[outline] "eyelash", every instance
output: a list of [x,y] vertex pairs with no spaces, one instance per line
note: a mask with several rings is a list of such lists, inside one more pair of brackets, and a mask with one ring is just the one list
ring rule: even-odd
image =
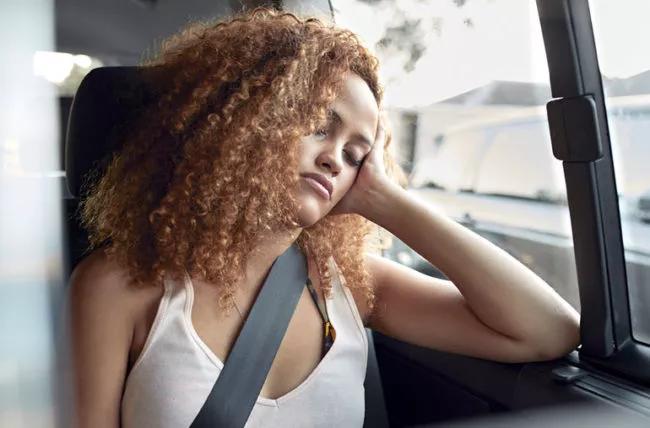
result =
[[356,166],[354,167],[359,167],[361,164],[363,160],[363,159],[358,161],[354,160],[352,156],[348,155],[350,157],[352,165]]
[[[358,167],[362,164],[363,160],[363,158],[357,162],[354,158],[354,157],[347,152],[344,153],[347,155],[350,160],[350,162],[353,166]],[[327,130],[323,129],[320,129],[316,131],[314,135],[319,136],[323,136],[327,134]]]

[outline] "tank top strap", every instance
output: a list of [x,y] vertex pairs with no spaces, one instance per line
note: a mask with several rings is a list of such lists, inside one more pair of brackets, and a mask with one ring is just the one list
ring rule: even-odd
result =
[[333,296],[333,300],[338,300],[340,310],[339,313],[350,321],[349,326],[354,331],[359,342],[364,349],[364,359],[367,360],[368,346],[368,340],[363,322],[359,311],[353,296],[350,290],[347,286],[347,282],[333,256],[329,260],[333,283],[332,284],[334,291]]

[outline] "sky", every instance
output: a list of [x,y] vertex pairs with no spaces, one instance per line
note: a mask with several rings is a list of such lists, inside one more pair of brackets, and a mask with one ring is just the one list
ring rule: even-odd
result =
[[590,2],[590,6],[601,70],[606,76],[624,78],[650,69],[650,27],[647,20],[650,16],[650,0],[599,0]]
[[[337,25],[349,28],[359,34],[368,46],[373,46],[383,33],[383,29],[390,24],[394,11],[388,5],[397,4],[407,15],[421,17],[426,21],[438,17],[442,19],[442,27],[439,35],[432,31],[427,37],[427,50],[412,73],[403,72],[399,58],[393,55],[381,59],[381,72],[386,88],[386,102],[389,106],[412,108],[430,104],[486,84],[494,80],[504,80],[548,83],[548,70],[536,6],[534,0],[470,0],[462,7],[456,7],[451,0],[404,0],[386,1],[381,5],[372,7],[355,0],[334,0]],[[650,27],[644,22],[650,14],[650,1],[638,0],[600,0],[591,2],[597,46],[603,72],[610,77],[627,77],[650,69],[650,54],[639,55],[650,51],[643,43],[650,40]],[[472,19],[473,26],[469,27],[462,22],[468,17]]]

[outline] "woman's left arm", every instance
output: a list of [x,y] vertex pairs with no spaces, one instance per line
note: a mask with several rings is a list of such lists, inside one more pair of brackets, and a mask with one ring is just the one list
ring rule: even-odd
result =
[[[385,182],[381,189],[366,191],[363,205],[356,206],[362,215],[391,232],[445,274],[451,281],[432,278],[381,257],[367,256],[368,265],[374,278],[378,303],[378,311],[371,321],[375,328],[418,344],[504,361],[527,361],[557,358],[576,348],[579,343],[579,314],[542,279],[503,250],[477,234],[451,220],[394,183]],[[446,324],[441,326],[423,325],[425,320]]]
[[519,362],[554,359],[564,355],[578,346],[580,333],[578,313],[537,275],[497,246],[453,221],[410,194],[388,178],[384,164],[386,136],[385,115],[380,114],[373,147],[364,161],[353,186],[332,210],[332,214],[357,213],[388,230],[443,272],[451,281],[434,278],[385,258],[366,254],[366,264],[371,276],[376,297],[375,308],[370,314],[362,298],[357,302],[365,324],[373,329],[409,343],[440,350],[506,362]]

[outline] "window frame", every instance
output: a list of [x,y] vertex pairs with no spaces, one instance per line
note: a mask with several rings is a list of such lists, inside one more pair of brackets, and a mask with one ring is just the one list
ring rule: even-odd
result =
[[580,364],[603,369],[650,385],[650,347],[633,339],[621,224],[605,101],[589,8],[588,0],[536,0],[549,69],[551,87],[553,100],[547,105],[552,144],[555,156],[563,162],[569,208],[572,226],[581,305],[581,345],[579,350]]

